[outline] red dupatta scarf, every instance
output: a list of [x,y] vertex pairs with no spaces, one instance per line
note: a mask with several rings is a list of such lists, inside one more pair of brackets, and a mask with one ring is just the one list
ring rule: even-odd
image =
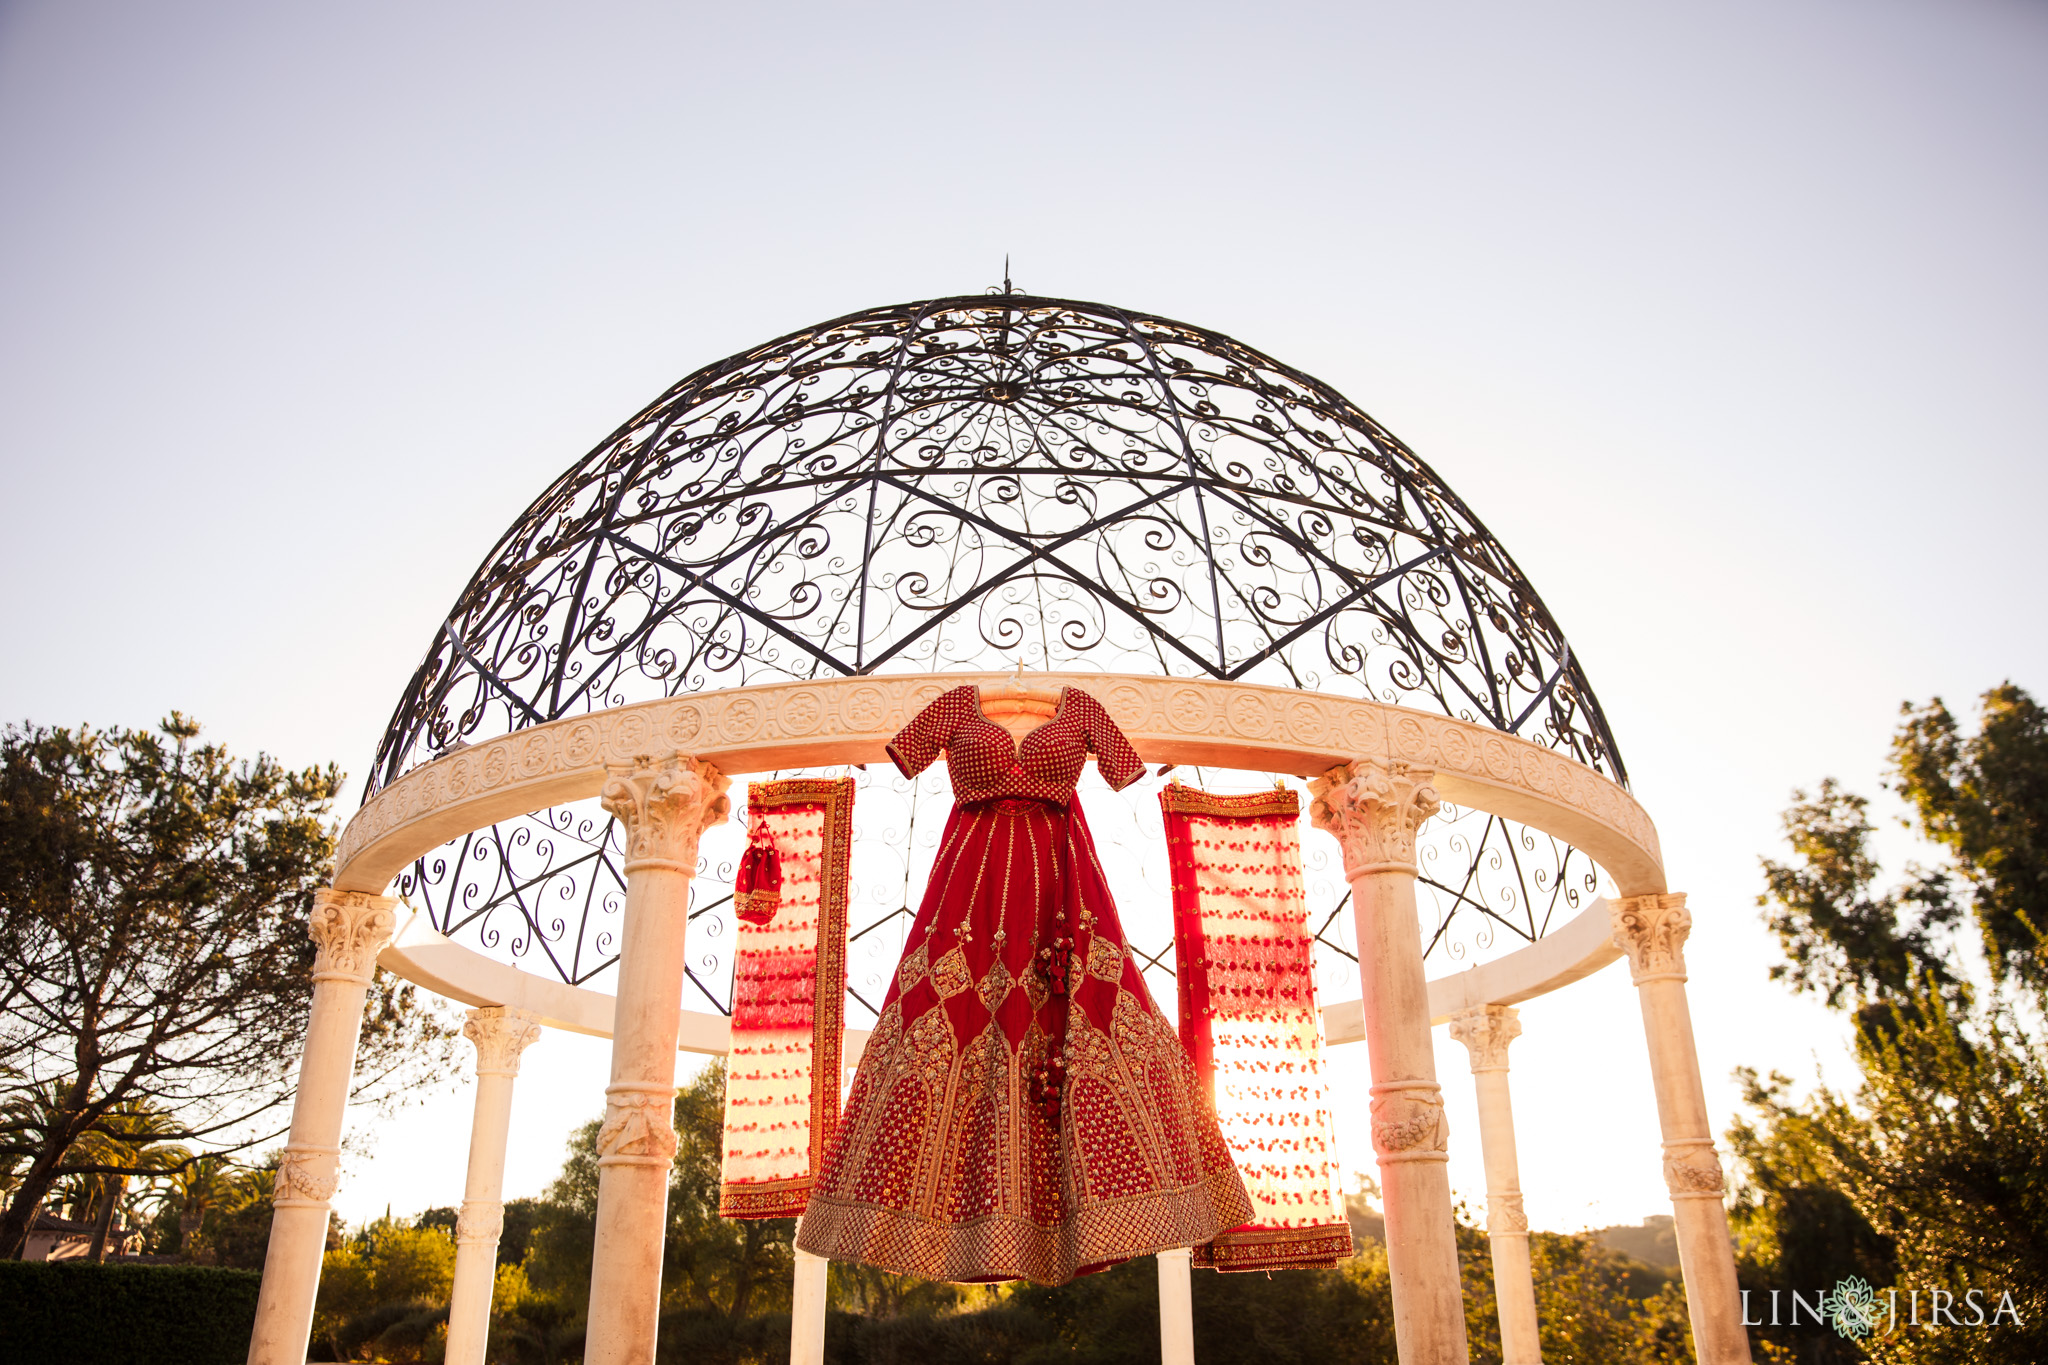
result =
[[1195,1250],[1196,1263],[1231,1272],[1334,1265],[1353,1254],[1351,1235],[1338,1195],[1334,1137],[1313,974],[1313,939],[1308,931],[1301,873],[1298,794],[1285,788],[1246,796],[1215,796],[1175,782],[1160,792],[1171,866],[1181,1038],[1215,1101],[1220,1125],[1256,1211],[1254,1220]]
[[736,876],[735,905],[738,924],[727,1082],[720,1214],[730,1218],[781,1218],[801,1215],[840,1114],[848,879],[854,782],[845,778],[753,783],[749,790],[750,843]]

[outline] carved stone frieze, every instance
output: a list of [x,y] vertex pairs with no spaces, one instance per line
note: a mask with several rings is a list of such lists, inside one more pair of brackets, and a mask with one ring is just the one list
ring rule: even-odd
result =
[[538,1013],[524,1009],[498,1006],[468,1010],[462,1032],[475,1045],[478,1075],[516,1076],[519,1072],[521,1053],[542,1035]]
[[273,1202],[278,1205],[324,1205],[334,1197],[338,1183],[338,1150],[293,1144],[287,1146],[280,1160],[273,1182]]
[[673,1124],[673,1096],[671,1092],[614,1086],[607,1090],[607,1111],[596,1140],[600,1166],[618,1164],[666,1165],[673,1159],[679,1142]]
[[503,1204],[495,1201],[465,1200],[458,1211],[455,1233],[457,1242],[487,1243],[494,1246],[501,1239],[503,1228]]
[[1673,1198],[1698,1197],[1721,1198],[1725,1191],[1724,1172],[1711,1139],[1700,1139],[1692,1141],[1665,1144],[1664,1171],[1667,1188]]
[[1521,1193],[1515,1192],[1487,1196],[1487,1231],[1491,1237],[1525,1235],[1530,1229]]
[[1371,1132],[1375,1152],[1381,1163],[1422,1160],[1447,1161],[1448,1127],[1439,1086],[1425,1082],[1400,1082],[1373,1086],[1370,1110]]
[[1508,1045],[1523,1032],[1517,1011],[1509,1006],[1485,1005],[1461,1011],[1451,1016],[1449,1023],[1449,1036],[1465,1045],[1470,1056],[1471,1070],[1475,1073],[1508,1070]]
[[1385,766],[1367,757],[1330,769],[1326,775],[1310,783],[1312,823],[1336,836],[1342,848],[1347,878],[1375,871],[1415,870],[1416,836],[1422,824],[1439,809],[1440,799],[1426,772],[1403,762]]
[[316,891],[308,928],[317,949],[313,980],[341,980],[366,984],[372,979],[377,955],[390,941],[396,928],[396,898],[322,888]]
[[1638,984],[1659,979],[1685,979],[1684,947],[1692,922],[1683,892],[1622,898],[1609,902],[1616,946],[1628,956],[1633,980]]
[[601,796],[603,807],[625,827],[627,855],[625,865],[629,873],[636,864],[666,865],[693,872],[700,835],[705,828],[723,822],[729,814],[728,779],[709,764],[673,751],[657,756],[639,756],[629,762],[609,765]]
[[[418,848],[387,851],[391,871],[451,836],[450,811],[474,808],[478,819],[453,833],[599,791],[614,766],[635,766],[639,756],[673,748],[730,773],[880,760],[882,744],[934,697],[961,683],[1001,683],[1003,674],[961,674],[833,679],[753,686],[638,703],[532,726],[508,735],[476,741],[410,771],[371,797],[349,822],[338,847],[337,868],[343,870],[376,844],[417,827]],[[1468,779],[1479,786],[1458,800],[1485,805],[1485,788],[1514,794],[1526,819],[1542,825],[1529,803],[1566,810],[1612,832],[1619,846],[1598,855],[1611,872],[1627,861],[1653,871],[1660,860],[1655,826],[1627,790],[1561,753],[1481,725],[1366,700],[1239,683],[1132,675],[1047,673],[1033,675],[1034,686],[1082,686],[1098,697],[1142,753],[1172,746],[1238,746],[1248,765],[1309,775],[1357,754],[1391,771],[1395,765]],[[1569,836],[1591,852],[1588,830]],[[1227,765],[1227,755],[1200,760]]]

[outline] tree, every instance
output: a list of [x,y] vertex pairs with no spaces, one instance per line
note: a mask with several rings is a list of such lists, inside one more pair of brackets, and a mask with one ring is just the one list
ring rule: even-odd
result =
[[[1689,1321],[1681,1285],[1669,1274],[1604,1245],[1594,1233],[1566,1234],[1533,1231],[1529,1240],[1542,1355],[1548,1361],[1597,1361],[1620,1365],[1694,1365]],[[1460,1205],[1456,1229],[1469,1348],[1474,1361],[1499,1360],[1501,1353],[1497,1298],[1489,1238]]]
[[[201,1217],[201,1255],[210,1263],[220,1267],[263,1270],[274,1209],[275,1179],[282,1154],[280,1150],[266,1154],[254,1167],[237,1171],[222,1198]],[[331,1221],[327,1245],[330,1250],[339,1244],[339,1223]]]
[[[1890,1028],[1857,1031],[1858,1085],[1847,1095],[1823,1086],[1801,1103],[1788,1097],[1781,1077],[1750,1089],[1755,1122],[1741,1124],[1729,1135],[1746,1173],[1734,1220],[1743,1237],[1745,1268],[1755,1286],[1824,1289],[1852,1272],[1878,1288],[1966,1295],[1975,1289],[1994,1305],[2009,1291],[2023,1322],[1990,1331],[1898,1335],[1867,1347],[1874,1358],[1903,1361],[2000,1361],[2048,1359],[2048,1156],[2040,1137],[2048,1128],[2048,1069],[2038,1040],[2026,1037],[2009,1006],[1986,1005],[1958,1018],[1940,992],[1930,989],[1895,1007]],[[1855,1360],[1859,1355],[1842,1343],[1813,1340],[1800,1351],[1802,1359]]]
[[1949,988],[1955,985],[1944,937],[1960,917],[1947,873],[1909,867],[1905,886],[1878,890],[1879,867],[1868,845],[1874,830],[1868,818],[1868,799],[1843,790],[1829,777],[1812,797],[1800,790],[1781,821],[1797,861],[1789,864],[1763,860],[1767,891],[1758,901],[1787,958],[1770,969],[1770,977],[1820,997],[1830,1008],[1859,1008],[1898,1000],[1918,975]]
[[363,1348],[375,1345],[380,1359],[417,1360],[438,1326],[446,1321],[456,1253],[452,1231],[433,1224],[410,1226],[386,1216],[367,1225],[341,1245],[325,1252],[313,1329],[313,1338],[329,1347],[335,1360],[354,1360]]
[[[1775,1073],[1766,1078],[1751,1070],[1739,1071],[1751,1117],[1739,1119],[1727,1134],[1738,1169],[1744,1174],[1734,1194],[1731,1220],[1740,1238],[1738,1272],[1743,1285],[1763,1304],[1770,1290],[1825,1288],[1853,1275],[1876,1286],[1896,1283],[1900,1269],[1894,1241],[1877,1230],[1834,1176],[1829,1134],[1791,1098],[1791,1078]],[[1862,1358],[1853,1344],[1836,1336],[1764,1326],[1754,1336],[1813,1365],[1842,1365]]]
[[1896,1003],[1912,993],[1920,976],[1941,988],[1952,1006],[1960,983],[1952,939],[1954,929],[1970,917],[1995,977],[2048,1000],[2048,963],[2040,936],[2048,914],[2048,714],[2025,691],[2008,682],[1982,695],[1978,734],[1965,737],[1940,697],[1918,708],[1908,704],[1891,746],[1891,787],[1913,810],[1920,835],[1950,855],[1951,866],[1930,870],[1909,864],[1903,886],[1880,890],[1866,799],[1824,779],[1814,797],[1799,791],[1782,819],[1797,862],[1763,861],[1768,893],[1760,900],[1787,956],[1771,976],[1818,995],[1831,1007]]
[[2023,690],[2008,682],[1983,694],[1977,735],[1961,737],[1953,717],[1938,697],[1921,709],[1905,708],[1906,720],[1895,737],[1892,756],[1898,791],[1914,806],[1924,835],[1950,850],[1971,890],[1971,905],[1985,954],[1999,977],[2015,976],[2038,997],[2048,995],[2048,955],[2044,955],[2042,933],[2048,929],[2048,714]]
[[95,1262],[104,1262],[111,1227],[121,1213],[131,1179],[151,1180],[183,1166],[191,1154],[183,1145],[165,1140],[165,1134],[176,1131],[176,1122],[146,1099],[129,1099],[107,1110],[94,1129],[80,1139],[73,1151],[82,1161],[97,1164],[103,1173],[83,1178],[93,1182],[95,1231],[87,1254]]
[[794,1219],[724,1219],[719,1213],[722,1177],[726,1069],[723,1060],[712,1063],[692,1083],[679,1090],[674,1113],[680,1143],[671,1176],[667,1254],[675,1270],[677,1285],[694,1306],[715,1309],[734,1321],[772,1307],[787,1309],[794,1262]]
[[[21,1164],[0,1227],[0,1257],[19,1257],[33,1211],[65,1175],[121,1175],[121,1165],[96,1158],[87,1135],[115,1136],[107,1116],[144,1101],[171,1119],[159,1139],[236,1151],[281,1133],[310,1001],[314,947],[306,930],[312,895],[333,856],[333,833],[326,821],[342,779],[334,766],[290,772],[265,754],[239,764],[220,746],[195,744],[199,726],[175,713],[156,731],[10,726],[0,731],[0,1087],[0,1153]],[[364,1030],[362,1092],[388,1096],[451,1059],[453,1035],[408,985],[380,976]],[[21,1102],[38,1093],[49,1097],[41,1109]]]
[[235,1206],[240,1188],[239,1173],[229,1158],[219,1153],[207,1153],[182,1166],[172,1175],[170,1195],[165,1202],[165,1211],[176,1219],[175,1250],[182,1258],[191,1259],[197,1254],[199,1237],[211,1212]]
[[[1771,974],[1852,1014],[1856,1083],[1845,1093],[1823,1085],[1802,1102],[1791,1097],[1788,1078],[1745,1075],[1751,1115],[1729,1133],[1743,1175],[1735,1210],[1746,1276],[1757,1286],[1823,1288],[1853,1272],[1881,1289],[2012,1294],[2023,1323],[1988,1330],[1892,1333],[1858,1347],[1817,1337],[1799,1344],[1799,1356],[1818,1360],[1983,1361],[2048,1358],[2048,1148],[2048,1063],[2039,1029],[2048,983],[2038,926],[2048,902],[2048,723],[2028,694],[2008,683],[1983,694],[1978,733],[1965,737],[1940,699],[1906,710],[1891,749],[1892,787],[1908,804],[1920,833],[1949,863],[1931,871],[1909,864],[1903,885],[1882,888],[1865,801],[1826,782],[1813,800],[1798,792],[1784,819],[1795,862],[1764,862],[1766,918],[1784,945],[1788,962]],[[1974,921],[1992,979],[1968,970],[1956,931]]]
[[[731,1321],[787,1307],[794,1254],[794,1220],[729,1220],[718,1215],[723,1149],[725,1066],[716,1061],[677,1093],[673,1115],[679,1144],[671,1170],[663,1274],[665,1310],[711,1312]],[[537,1288],[571,1299],[580,1309],[587,1295],[598,1182],[596,1139],[602,1120],[592,1120],[572,1136],[565,1168],[544,1197],[547,1212],[534,1229],[527,1274]]]

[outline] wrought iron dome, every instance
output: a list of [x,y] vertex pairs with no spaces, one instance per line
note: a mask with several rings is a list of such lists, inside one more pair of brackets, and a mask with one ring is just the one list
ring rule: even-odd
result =
[[[646,407],[552,484],[499,542],[457,600],[401,698],[376,755],[369,791],[451,748],[560,717],[678,693],[790,679],[1024,666],[1214,677],[1365,696],[1473,720],[1564,751],[1623,782],[1627,774],[1599,704],[1554,618],[1502,546],[1432,468],[1333,388],[1224,335],[1165,318],[1102,305],[1003,292],[936,299],[858,312],[783,337],[696,371]],[[1552,870],[1502,865],[1492,823],[1465,839],[1472,867],[1437,878],[1457,906],[1463,901],[1535,938],[1565,882],[1570,850],[1539,853],[1528,832],[1504,825],[1502,837]],[[516,907],[532,942],[568,931],[527,904],[567,854],[515,875],[508,843],[487,887],[461,869],[483,857],[466,844],[448,864],[417,868],[411,889],[436,901],[444,931]],[[603,847],[602,832],[564,817],[540,817],[542,841]],[[1512,916],[1474,889],[1492,845],[1495,870],[1522,893]],[[571,980],[589,975],[581,947],[557,967]]]
[[1549,610],[1497,540],[1423,460],[1333,389],[1228,337],[1179,322],[1096,304],[1016,295],[970,295],[875,309],[808,328],[697,371],[647,407],[556,481],[505,535],[458,599],[405,692],[378,751],[371,790],[452,746],[572,714],[682,692],[776,680],[1011,665],[1149,671],[1358,693],[1476,721],[1556,747],[1620,779],[1625,772],[1600,707]]

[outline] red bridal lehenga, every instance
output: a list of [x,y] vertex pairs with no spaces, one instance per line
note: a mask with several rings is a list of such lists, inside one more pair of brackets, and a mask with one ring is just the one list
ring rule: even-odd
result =
[[1139,777],[1143,763],[1095,698],[1066,687],[1056,716],[1018,742],[983,715],[974,686],[942,694],[895,737],[888,751],[906,776],[917,775],[945,751],[956,801],[920,908],[798,1232],[798,1245],[811,1253],[935,1279],[973,1281],[1024,1278],[1053,1285],[1149,1251],[1201,1244],[1251,1219],[1254,1211],[1182,1042],[1151,999],[1130,953],[1074,790],[1089,751],[1113,789]]

